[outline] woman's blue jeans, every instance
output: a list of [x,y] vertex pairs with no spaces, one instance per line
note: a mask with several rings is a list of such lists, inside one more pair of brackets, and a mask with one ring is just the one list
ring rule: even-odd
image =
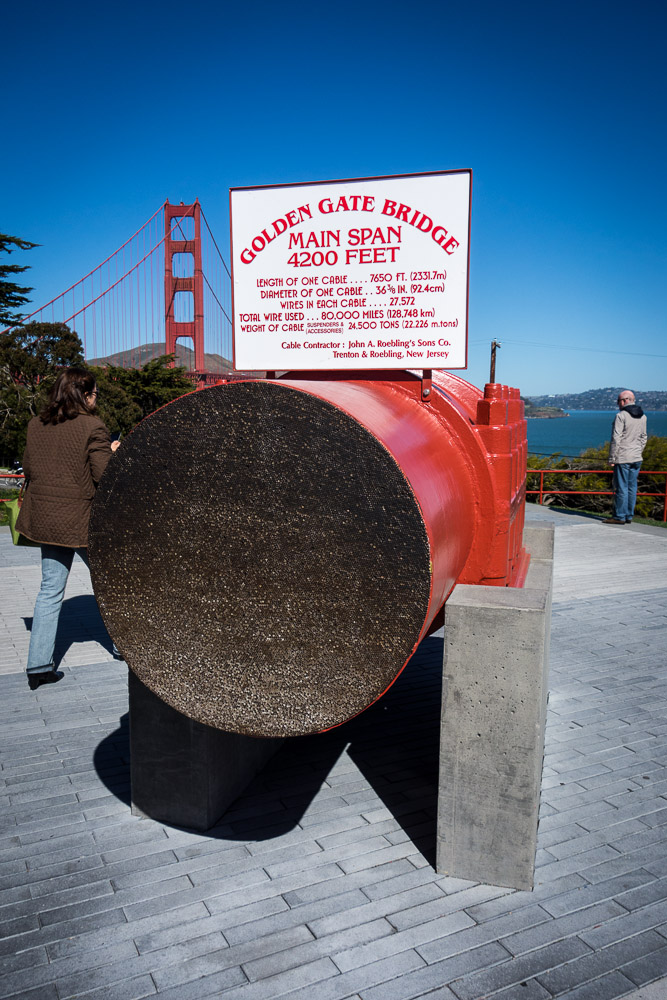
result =
[[42,580],[34,611],[27,665],[28,670],[40,667],[52,667],[58,622],[66,586],[75,551],[88,566],[87,548],[71,548],[42,544],[41,548],[42,566]]
[[631,520],[633,516],[636,502],[638,477],[641,466],[641,461],[627,463],[615,463],[613,469],[614,511],[614,518],[623,521]]

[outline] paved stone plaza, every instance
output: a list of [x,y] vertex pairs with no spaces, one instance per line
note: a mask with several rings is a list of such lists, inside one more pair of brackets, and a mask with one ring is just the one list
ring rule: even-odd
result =
[[289,741],[217,827],[204,835],[133,817],[129,810],[126,666],[111,659],[111,644],[96,609],[86,568],[76,559],[63,611],[59,650],[64,680],[30,693],[24,674],[29,624],[40,577],[37,549],[12,547],[8,529],[0,529],[1,603],[0,685],[2,815],[0,829],[0,996],[41,1000],[130,1000],[157,995],[163,1000],[222,997],[226,1000],[408,1000],[547,1000],[552,996],[578,1000],[666,1000],[667,989],[667,531],[635,525],[619,528],[530,506],[530,518],[555,521],[556,541],[550,697],[535,891],[517,892],[434,873],[434,856],[442,637],[427,638],[389,694],[365,714],[328,734]]

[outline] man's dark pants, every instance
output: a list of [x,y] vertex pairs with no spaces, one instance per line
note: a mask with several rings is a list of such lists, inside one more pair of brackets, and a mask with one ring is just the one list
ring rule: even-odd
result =
[[614,463],[613,476],[614,504],[614,519],[625,521],[630,521],[633,517],[636,501],[638,476],[641,466],[641,461],[627,463]]

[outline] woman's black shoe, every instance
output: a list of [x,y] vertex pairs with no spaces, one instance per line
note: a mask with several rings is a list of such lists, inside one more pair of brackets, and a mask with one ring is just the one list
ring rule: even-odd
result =
[[36,690],[42,684],[51,683],[55,683],[59,681],[64,677],[64,672],[52,669],[47,671],[28,671],[28,681],[30,690]]

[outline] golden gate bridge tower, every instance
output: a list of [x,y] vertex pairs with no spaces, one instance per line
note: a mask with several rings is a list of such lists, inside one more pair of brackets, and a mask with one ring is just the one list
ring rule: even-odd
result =
[[[198,373],[205,373],[204,324],[204,286],[202,266],[201,229],[201,208],[198,200],[193,204],[176,206],[166,202],[164,208],[165,239],[164,244],[165,267],[164,278],[165,308],[165,341],[167,354],[175,353],[178,339],[186,337],[192,340],[194,352],[194,370]],[[175,305],[179,296],[186,297],[185,313],[192,316],[192,320],[176,320]],[[188,239],[183,227],[187,221],[193,223],[194,230],[192,239]],[[189,272],[177,277],[178,270]]]

